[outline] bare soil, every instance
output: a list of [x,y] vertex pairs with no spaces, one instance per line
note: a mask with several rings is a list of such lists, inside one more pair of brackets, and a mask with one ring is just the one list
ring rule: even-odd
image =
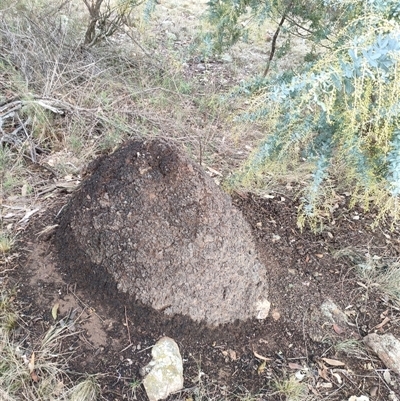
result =
[[[18,266],[9,276],[8,285],[18,285],[18,299],[25,307],[24,318],[33,336],[43,333],[53,322],[51,310],[55,302],[60,304],[59,319],[74,310],[78,319],[75,327],[79,333],[63,343],[64,350],[75,351],[70,363],[72,373],[101,373],[99,378],[105,400],[147,399],[142,387],[132,388],[131,383],[140,379],[139,369],[150,361],[151,346],[162,336],[170,336],[178,342],[184,360],[185,390],[171,399],[210,397],[232,397],[252,394],[268,400],[282,400],[287,399],[275,391],[274,380],[286,379],[297,372],[303,376],[310,399],[346,400],[353,395],[374,395],[370,400],[387,400],[390,391],[400,396],[399,382],[395,378],[390,384],[382,377],[386,367],[369,352],[357,356],[335,351],[335,345],[346,340],[359,340],[370,332],[400,334],[400,310],[378,291],[359,282],[351,266],[355,256],[367,253],[398,257],[400,249],[399,234],[383,228],[373,232],[370,226],[373,216],[347,210],[345,195],[333,221],[318,235],[307,229],[300,231],[296,224],[297,204],[287,195],[277,195],[273,198],[261,198],[251,194],[234,194],[233,201],[252,227],[252,234],[257,245],[260,259],[268,268],[272,306],[269,317],[261,322],[255,319],[210,328],[207,324],[197,323],[182,315],[168,316],[136,301],[129,300],[113,288],[93,286],[84,274],[74,276],[66,275],[57,255],[53,234],[38,235],[46,227],[54,224],[61,209],[71,196],[64,194],[55,199],[52,207],[35,216],[21,239],[26,251],[18,260]],[[320,313],[321,304],[332,300],[346,315],[350,324],[328,319]],[[320,358],[329,358],[344,362],[343,366],[331,366]],[[348,257],[334,258],[337,252],[345,253]],[[379,327],[386,316],[390,321]]]

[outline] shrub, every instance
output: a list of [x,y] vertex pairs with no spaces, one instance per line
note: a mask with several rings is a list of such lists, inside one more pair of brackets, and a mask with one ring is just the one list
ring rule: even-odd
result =
[[[278,73],[268,78],[258,78],[240,88],[239,92],[253,96],[253,101],[249,111],[237,118],[243,122],[253,121],[262,122],[267,133],[265,138],[230,182],[234,186],[242,186],[252,189],[264,184],[265,175],[272,170],[281,172],[288,168],[294,169],[305,163],[312,165],[312,172],[308,187],[303,192],[299,220],[301,227],[307,219],[315,224],[321,214],[321,208],[329,208],[329,196],[323,193],[331,184],[343,185],[352,192],[352,205],[359,202],[367,209],[372,205],[379,207],[376,222],[389,215],[396,219],[400,217],[399,199],[400,189],[400,97],[399,93],[400,27],[399,21],[400,7],[395,1],[384,1],[326,0],[326,4],[336,9],[349,9],[343,17],[344,26],[330,38],[330,50],[322,52],[317,60],[306,63],[295,73]],[[313,19],[308,22],[313,27]]]

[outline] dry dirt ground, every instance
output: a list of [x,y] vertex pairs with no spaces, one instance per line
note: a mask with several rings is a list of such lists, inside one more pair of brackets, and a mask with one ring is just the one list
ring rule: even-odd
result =
[[[36,335],[44,332],[53,322],[51,308],[59,302],[58,320],[73,312],[78,333],[63,343],[64,351],[75,351],[69,365],[72,372],[102,373],[99,378],[105,400],[147,399],[142,387],[132,388],[132,383],[140,380],[139,369],[150,361],[150,347],[162,336],[170,336],[178,342],[184,361],[185,390],[172,399],[239,397],[253,395],[259,399],[284,400],[285,396],[275,391],[274,380],[288,379],[292,375],[302,375],[309,399],[347,400],[352,395],[373,395],[370,400],[388,400],[390,392],[400,397],[399,383],[392,372],[392,381],[388,383],[384,376],[386,369],[372,354],[349,347],[341,351],[340,345],[358,340],[370,332],[400,334],[400,310],[375,288],[366,286],[357,279],[351,266],[356,256],[367,253],[397,257],[400,250],[399,234],[382,228],[374,232],[370,230],[371,216],[347,210],[344,195],[333,222],[320,234],[315,234],[306,229],[302,232],[296,227],[296,204],[287,196],[261,198],[248,194],[236,194],[232,199],[251,225],[261,258],[268,268],[272,306],[270,316],[264,321],[254,320],[225,325],[213,329],[204,324],[194,323],[185,316],[170,317],[118,295],[112,290],[102,291],[77,273],[72,280],[64,274],[55,250],[53,234],[42,230],[57,223],[57,215],[71,195],[61,194],[48,209],[36,213],[19,241],[20,257],[12,263],[16,268],[8,274],[7,285],[18,287],[18,299],[24,307],[22,318],[31,331],[27,343]],[[326,319],[319,311],[322,303],[333,301],[346,315],[349,323]],[[334,367],[328,363],[330,358],[344,364]],[[341,253],[344,257],[334,258]]]
[[[400,397],[399,380],[371,353],[357,345],[365,335],[372,332],[383,333],[390,332],[400,339],[400,310],[377,287],[360,280],[355,271],[355,265],[367,255],[398,259],[400,252],[399,230],[382,226],[374,231],[370,228],[374,215],[347,208],[348,200],[345,195],[338,195],[338,208],[334,211],[333,220],[317,235],[306,228],[301,232],[296,224],[297,208],[294,188],[262,198],[251,194],[235,193],[232,200],[251,225],[261,260],[267,265],[272,306],[269,317],[263,321],[253,320],[226,325],[213,329],[182,316],[169,317],[112,292],[94,289],[84,276],[72,279],[65,274],[55,251],[52,228],[57,222],[57,216],[70,197],[70,187],[75,184],[69,179],[56,189],[34,214],[21,216],[24,229],[18,237],[15,254],[8,256],[1,275],[2,285],[17,288],[17,299],[22,305],[22,321],[29,334],[24,344],[27,348],[54,323],[51,310],[59,302],[58,320],[70,315],[76,320],[74,335],[63,341],[62,350],[72,353],[69,363],[72,376],[85,372],[98,374],[104,400],[147,399],[140,382],[139,369],[150,361],[151,346],[163,335],[176,339],[184,360],[185,390],[170,398],[190,400],[233,398],[276,400],[288,399],[279,383],[290,382],[291,377],[302,378],[307,400],[347,400],[352,396],[368,395],[372,401],[387,400],[394,395]],[[174,22],[177,14],[190,25],[201,13],[204,2],[185,1],[176,3],[162,1],[157,22],[161,38],[172,40],[171,47],[186,43],[186,31]],[[236,76],[237,81],[252,75],[257,64],[268,53],[247,47],[241,58],[223,69],[236,68],[244,72]],[[194,61],[187,66],[188,72],[199,79],[215,80],[222,86],[223,76],[211,68],[203,72],[203,63]],[[344,313],[348,323],[321,315],[321,305],[334,305]],[[41,172],[44,182],[52,183],[52,176]]]

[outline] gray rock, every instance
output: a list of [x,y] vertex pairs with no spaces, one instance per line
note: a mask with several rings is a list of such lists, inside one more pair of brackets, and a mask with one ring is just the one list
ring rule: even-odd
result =
[[331,299],[327,299],[319,307],[315,306],[312,309],[308,324],[309,328],[308,333],[313,341],[330,343],[338,336],[332,328],[333,325],[337,325],[341,330],[347,330],[351,325],[346,315]]
[[320,309],[323,316],[329,321],[334,324],[336,324],[342,327],[342,328],[346,328],[349,324],[347,316],[331,299],[328,299],[321,305]]
[[143,370],[148,372],[143,381],[144,387],[150,401],[156,401],[164,399],[174,392],[181,390],[183,387],[183,364],[179,349],[175,341],[168,337],[163,337],[156,343],[152,349],[152,360]]
[[374,353],[380,358],[387,368],[400,375],[400,341],[390,334],[379,335],[375,333],[372,333],[363,338],[363,340],[366,345],[371,348]]

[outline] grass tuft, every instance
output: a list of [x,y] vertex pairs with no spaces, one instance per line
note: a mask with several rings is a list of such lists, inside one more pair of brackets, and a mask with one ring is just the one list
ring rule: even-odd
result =
[[68,395],[69,396],[68,401],[95,401],[100,393],[100,386],[96,379],[96,377],[92,375],[88,375],[83,381],[74,386],[71,390]]
[[272,385],[275,391],[280,395],[285,397],[287,401],[300,401],[305,400],[308,394],[308,389],[305,383],[299,382],[295,377],[291,376],[292,377],[281,379],[277,379],[273,381]]
[[14,309],[12,303],[15,296],[13,292],[9,292],[1,291],[0,294],[0,337],[7,337],[12,330],[16,327],[17,323],[18,315]]
[[358,264],[357,271],[361,279],[368,288],[377,288],[397,304],[400,305],[400,264],[399,260],[387,258],[372,257],[368,255],[365,262]]
[[345,354],[347,356],[356,357],[354,358],[362,359],[366,357],[368,355],[365,349],[365,347],[363,343],[354,339],[347,339],[340,342],[336,343],[334,347],[336,352]]
[[26,339],[30,337],[24,326],[18,326],[18,315],[14,301],[15,293],[3,291],[0,294],[0,399],[6,401],[35,400],[46,401],[64,400],[73,401],[95,401],[100,394],[100,388],[94,376],[87,376],[79,384],[74,384],[68,376],[68,359],[70,355],[60,352],[61,344],[65,338],[74,334],[70,329],[75,322],[71,321],[68,317],[60,320],[57,324],[53,326],[38,340],[30,339],[28,348],[25,344]]
[[10,252],[12,248],[15,243],[15,238],[6,233],[0,233],[0,254],[5,254]]

